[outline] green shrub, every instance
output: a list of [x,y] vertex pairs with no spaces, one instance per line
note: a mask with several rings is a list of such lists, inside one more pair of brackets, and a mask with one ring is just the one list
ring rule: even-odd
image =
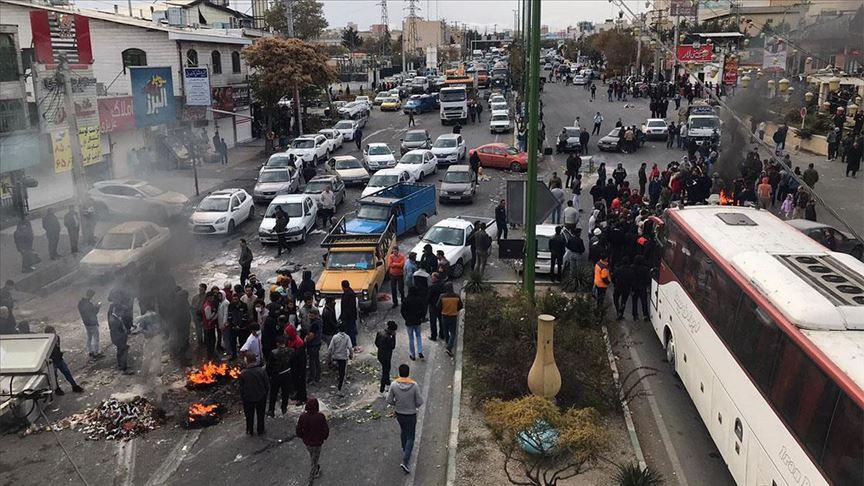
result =
[[657,471],[649,467],[642,468],[638,463],[628,463],[626,464],[616,464],[617,471],[613,475],[613,481],[620,486],[661,486],[665,481],[663,475]]

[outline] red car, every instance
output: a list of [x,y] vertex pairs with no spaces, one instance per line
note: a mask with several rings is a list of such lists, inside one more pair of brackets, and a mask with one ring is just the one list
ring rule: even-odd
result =
[[480,166],[485,167],[507,169],[518,172],[527,170],[528,158],[527,153],[518,151],[515,147],[500,143],[491,143],[474,148],[469,153],[469,158],[476,152],[480,159]]

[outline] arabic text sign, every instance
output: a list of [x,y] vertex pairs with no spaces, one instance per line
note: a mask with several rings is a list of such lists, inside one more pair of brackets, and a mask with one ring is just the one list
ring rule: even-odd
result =
[[133,109],[137,128],[142,128],[157,125],[174,123],[177,119],[177,105],[174,94],[171,67],[131,67],[131,82],[133,97]]
[[738,59],[734,57],[726,57],[723,75],[723,80],[724,84],[729,85],[736,85],[738,81],[738,65],[739,67]]
[[[91,126],[87,127],[79,127],[79,138],[83,159],[83,166],[88,166],[102,161],[102,154],[100,130],[98,126]],[[67,130],[53,132],[51,135],[52,146],[55,164],[55,172],[59,173],[72,170],[73,164],[73,159],[71,143]]]
[[184,69],[184,86],[186,97],[186,106],[209,106],[211,103],[210,90],[209,73],[207,67],[188,67]]
[[713,44],[706,44],[704,45],[699,45],[698,48],[692,45],[679,45],[677,49],[677,57],[679,62],[693,62],[697,63],[702,62],[709,62],[713,60]]
[[[45,133],[67,129],[68,121],[64,99],[64,84],[56,78],[55,65],[34,64],[34,92],[38,108],[41,129]],[[99,119],[96,84],[91,65],[77,65],[69,65],[71,74],[70,79],[76,118],[80,126],[94,126],[99,124]]]
[[130,96],[122,97],[102,98],[98,99],[100,127],[101,133],[109,133],[135,129],[135,121],[133,107],[133,98]]
[[763,55],[763,71],[770,72],[778,72],[785,71],[787,59],[787,53],[786,44],[782,42],[777,42],[766,46]]
[[674,16],[678,15],[686,17],[696,17],[698,1],[696,0],[670,0],[670,15]]

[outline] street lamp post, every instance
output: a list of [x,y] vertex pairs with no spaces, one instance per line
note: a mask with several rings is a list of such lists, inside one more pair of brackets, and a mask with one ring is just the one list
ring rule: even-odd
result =
[[539,58],[541,1],[535,0],[530,3],[531,24],[528,32],[531,38],[530,59],[528,77],[529,82],[528,115],[529,120],[528,133],[528,162],[526,188],[525,221],[525,253],[523,271],[523,288],[533,301],[535,288],[536,232],[536,223],[537,173],[539,142],[538,136],[539,114]]

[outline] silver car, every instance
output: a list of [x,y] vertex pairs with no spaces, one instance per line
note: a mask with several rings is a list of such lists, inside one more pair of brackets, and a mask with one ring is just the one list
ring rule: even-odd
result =
[[442,181],[439,194],[439,202],[465,201],[472,202],[476,189],[476,183],[468,165],[451,165],[447,170]]
[[265,168],[260,172],[255,186],[253,192],[253,201],[256,203],[268,203],[273,200],[276,196],[290,194],[297,192],[299,188],[299,171],[288,167],[286,168]]
[[166,191],[151,185],[145,181],[133,179],[116,179],[96,182],[88,192],[88,197],[98,211],[107,212],[159,221],[179,215],[189,203],[188,198],[182,194],[172,191]]

